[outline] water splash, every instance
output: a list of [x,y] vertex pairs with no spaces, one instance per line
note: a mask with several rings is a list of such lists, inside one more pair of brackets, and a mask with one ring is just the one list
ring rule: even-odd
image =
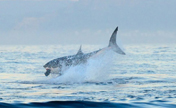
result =
[[69,68],[69,69],[64,72],[64,74],[55,78],[52,78],[47,81],[47,83],[74,83],[91,82],[97,82],[104,81],[108,80],[110,73],[110,68],[112,65],[113,58],[114,54],[115,53],[108,48],[106,49],[105,49],[95,55],[88,60],[87,63],[78,65],[77,66],[73,66]]

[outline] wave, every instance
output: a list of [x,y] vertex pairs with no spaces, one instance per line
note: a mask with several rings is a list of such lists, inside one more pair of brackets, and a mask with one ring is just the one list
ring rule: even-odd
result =
[[112,107],[116,108],[115,107],[121,108],[136,107],[134,106],[129,104],[123,103],[118,103],[102,102],[98,102],[82,101],[51,101],[49,102],[34,102],[26,104],[24,103],[8,104],[10,103],[0,103],[0,108],[26,108],[24,107],[31,108],[42,108],[40,107],[49,108],[57,108],[55,107],[62,108],[81,108],[85,107],[83,108],[101,107],[105,107],[107,108]]
[[164,107],[175,108],[176,106],[175,104],[168,104],[164,102],[166,101],[158,100],[157,101],[151,102],[141,102],[125,103],[120,103],[104,102],[99,102],[83,101],[55,101],[43,102],[39,102],[23,103],[0,103],[0,108],[35,108],[33,107],[38,108],[42,108],[40,107],[49,108],[57,108],[55,107],[62,108],[96,108],[94,107],[99,108],[103,108],[101,107],[106,108],[139,108],[156,107]]

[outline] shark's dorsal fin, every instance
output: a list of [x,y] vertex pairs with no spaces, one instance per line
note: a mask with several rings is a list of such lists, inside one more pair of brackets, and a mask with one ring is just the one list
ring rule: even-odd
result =
[[84,54],[83,53],[81,49],[82,45],[80,45],[80,47],[76,55]]

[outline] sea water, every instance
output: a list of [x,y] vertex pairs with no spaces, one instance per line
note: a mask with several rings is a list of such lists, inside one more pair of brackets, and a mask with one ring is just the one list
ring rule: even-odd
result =
[[[160,107],[176,107],[176,45],[128,45],[124,46],[124,51],[127,55],[120,55],[110,50],[105,50],[89,59],[87,63],[76,66],[72,66],[64,72],[63,76],[51,75],[47,78],[44,74],[46,70],[43,67],[44,64],[53,59],[64,56],[76,54],[79,48],[79,45],[18,45],[14,46],[0,46],[0,107],[43,107],[41,106],[50,107],[91,107]],[[103,45],[83,45],[82,49],[85,54],[103,47]]]

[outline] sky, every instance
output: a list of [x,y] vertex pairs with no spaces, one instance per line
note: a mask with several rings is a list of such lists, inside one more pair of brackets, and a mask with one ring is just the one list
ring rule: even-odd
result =
[[176,0],[0,0],[0,45],[22,45],[57,44],[108,44],[109,39],[112,33],[118,25],[119,29],[117,36],[117,40],[119,40],[124,44],[169,44],[176,43]]

